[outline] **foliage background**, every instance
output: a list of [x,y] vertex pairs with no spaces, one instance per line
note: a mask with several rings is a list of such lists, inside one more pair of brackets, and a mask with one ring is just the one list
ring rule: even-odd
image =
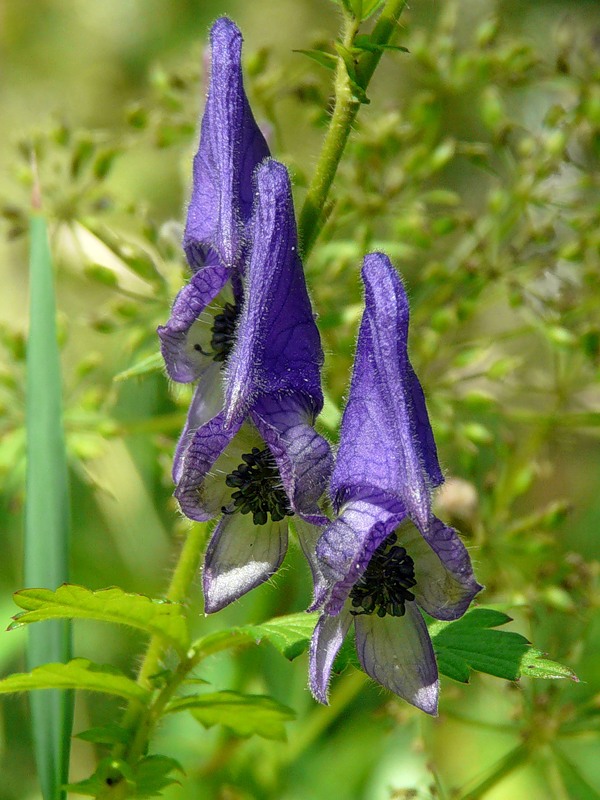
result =
[[[325,378],[330,399],[322,424],[332,439],[348,378],[360,305],[358,267],[364,250],[384,246],[404,275],[413,303],[411,354],[426,390],[443,463],[451,480],[439,499],[440,513],[461,528],[487,593],[481,599],[514,615],[514,628],[577,671],[583,683],[568,685],[523,680],[519,687],[476,675],[468,688],[445,680],[440,719],[427,720],[348,669],[338,680],[331,709],[316,708],[307,691],[305,656],[288,664],[266,646],[208,661],[200,675],[216,688],[268,693],[297,710],[286,742],[236,738],[223,729],[204,730],[179,714],[163,726],[156,749],[181,759],[189,775],[183,786],[166,791],[169,798],[327,798],[343,800],[440,796],[574,799],[600,797],[597,727],[600,629],[597,616],[598,441],[600,340],[599,293],[600,8],[596,2],[413,1],[398,39],[411,53],[387,55],[376,75],[334,189],[336,204],[326,231],[305,267],[327,353]],[[7,0],[0,5],[2,52],[0,186],[4,212],[0,309],[4,355],[0,375],[3,568],[0,607],[7,622],[14,611],[10,592],[22,587],[23,419],[23,346],[27,325],[26,240],[22,233],[30,189],[29,153],[35,144],[56,266],[73,510],[72,581],[94,588],[114,585],[159,596],[185,526],[170,497],[169,461],[189,395],[172,389],[160,372],[116,383],[113,377],[156,350],[155,332],[185,274],[176,228],[183,216],[202,95],[200,66],[207,27],[218,14],[230,13],[245,33],[247,84],[256,115],[270,130],[273,153],[292,168],[299,206],[318,151],[330,92],[328,72],[294,51],[329,42],[338,30],[333,3],[287,0],[254,2]],[[274,580],[213,619],[197,618],[198,632],[300,610],[309,599],[309,576],[297,551]],[[25,696],[3,702],[0,759],[2,800],[37,797]],[[129,632],[81,622],[75,625],[75,653],[133,671],[144,643]],[[75,732],[113,717],[116,701],[89,695],[77,699]],[[0,663],[3,674],[23,667],[24,632],[0,634]],[[92,746],[75,740],[71,779],[85,778],[95,765]],[[488,790],[482,779],[494,769],[499,780]]]

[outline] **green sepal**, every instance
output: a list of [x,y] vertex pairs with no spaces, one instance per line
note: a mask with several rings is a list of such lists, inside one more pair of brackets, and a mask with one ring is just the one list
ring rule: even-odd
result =
[[267,739],[286,740],[285,722],[295,719],[295,712],[290,708],[280,703],[271,697],[262,695],[249,695],[231,691],[220,691],[220,692],[182,697],[173,700],[165,710],[169,713],[184,711],[190,711],[196,720],[206,728],[221,724],[233,731],[237,736],[248,737],[255,734]]
[[13,594],[15,603],[26,611],[15,616],[9,630],[29,623],[52,619],[66,619],[83,618],[127,625],[144,631],[150,635],[159,635],[181,651],[185,651],[190,644],[187,622],[181,605],[152,599],[144,595],[128,593],[117,587],[93,591],[81,586],[70,584],[64,584],[55,591],[48,589],[25,589]]
[[115,667],[108,665],[101,665],[82,658],[77,658],[65,663],[51,663],[40,666],[27,673],[15,673],[0,681],[0,694],[6,694],[41,689],[72,689],[107,693],[132,701],[136,701],[143,704],[149,700],[150,693]]

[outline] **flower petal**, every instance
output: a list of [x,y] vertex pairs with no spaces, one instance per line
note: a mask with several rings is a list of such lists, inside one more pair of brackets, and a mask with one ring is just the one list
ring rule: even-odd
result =
[[342,421],[340,446],[331,485],[335,508],[354,496],[357,487],[370,487],[400,498],[409,515],[422,530],[426,530],[431,514],[430,489],[442,481],[437,455],[420,385],[409,361],[407,350],[409,304],[402,283],[386,256],[376,253],[365,257],[362,274],[365,285],[365,310],[361,324],[349,397]]
[[254,525],[251,514],[244,515],[236,512],[223,516],[214,531],[206,553],[203,574],[203,584],[206,614],[216,612],[264,582],[277,571],[283,560],[287,549],[287,520],[276,522],[269,521],[262,525]]
[[316,625],[311,641],[309,655],[309,684],[311,692],[317,701],[323,704],[328,705],[328,688],[334,661],[348,631],[353,617],[346,609],[339,614],[335,615],[323,614]]
[[432,645],[425,622],[414,602],[408,602],[404,617],[386,616],[382,618],[375,615],[356,615],[355,620],[357,653],[361,664],[369,676],[413,705],[431,715],[436,715],[439,691],[438,670]]
[[455,530],[447,526],[437,518],[433,518],[426,541],[414,527],[408,526],[398,531],[398,544],[405,548],[414,561],[416,585],[412,590],[419,605],[432,617],[442,620],[455,620],[465,613],[474,597],[483,587],[476,581],[468,552]]
[[185,424],[180,436],[174,455],[172,474],[174,483],[177,484],[181,480],[184,455],[197,429],[216,416],[222,408],[223,400],[223,393],[220,364],[211,360],[204,371],[201,383],[196,388],[188,412]]
[[282,482],[292,508],[297,513],[310,516],[320,514],[317,503],[325,490],[332,467],[332,456],[328,442],[314,430],[312,409],[303,395],[264,395],[254,403],[250,416],[273,454],[278,467]]
[[248,411],[257,397],[265,394],[288,393],[306,397],[314,419],[322,408],[323,400],[320,384],[320,368],[323,358],[318,331],[313,316],[297,246],[297,235],[288,173],[284,166],[273,160],[267,160],[259,168],[256,175],[257,198],[251,224],[251,242],[245,280],[245,301],[238,324],[236,342],[228,363],[226,402],[227,419],[237,419]]
[[242,245],[242,227],[250,217],[252,205],[252,175],[256,167],[269,153],[268,146],[254,119],[244,92],[241,65],[242,36],[235,24],[227,18],[219,18],[211,29],[212,61],[209,90],[201,128],[199,149],[194,159],[192,196],[189,205],[183,245],[191,268],[196,269],[202,266],[203,246],[212,246],[217,252],[224,266],[235,267],[239,258]]
[[395,529],[405,517],[401,510],[389,510],[381,505],[365,500],[356,500],[345,506],[340,516],[326,527],[317,545],[316,553],[321,563],[320,568],[327,586],[325,610],[330,614],[339,613],[350,591],[366,569],[375,550]]
[[[307,522],[298,515],[295,515],[292,520],[292,524],[297,536],[302,551],[309,565],[312,574],[314,590],[313,595],[313,602],[307,611],[315,611],[324,601],[327,590],[327,584],[321,568],[321,563],[316,554],[316,544],[323,530],[323,526],[314,524]],[[325,523],[329,521],[324,518]]]
[[229,278],[230,271],[223,266],[208,266],[193,276],[191,280],[178,294],[173,305],[171,316],[166,325],[157,328],[161,344],[161,350],[169,376],[173,380],[182,383],[190,382],[202,377],[212,360],[211,356],[207,354],[210,350],[211,326],[213,318],[205,309],[219,294]]
[[[241,427],[241,422],[228,427],[224,423],[224,415],[221,413],[196,430],[183,456],[183,463],[178,465],[177,473],[180,478],[175,493],[182,511],[188,518],[199,521],[206,521],[217,516],[232,493],[225,483],[225,476],[240,463],[241,457],[242,447],[228,447]],[[220,466],[224,459],[227,463]]]

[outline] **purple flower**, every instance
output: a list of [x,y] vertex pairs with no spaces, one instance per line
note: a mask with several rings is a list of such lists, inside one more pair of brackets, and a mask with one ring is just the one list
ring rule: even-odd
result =
[[436,518],[431,511],[431,489],[443,481],[421,386],[407,356],[409,306],[403,286],[386,255],[372,254],[364,259],[365,310],[360,328],[350,394],[342,421],[340,446],[331,482],[331,495],[337,519],[325,527],[316,547],[319,569],[316,582],[316,605],[323,605],[323,613],[314,631],[310,654],[310,687],[316,699],[325,704],[333,661],[350,626],[354,620],[358,657],[364,669],[371,677],[422,710],[432,714],[437,713],[438,673],[432,645],[419,607],[437,619],[452,620],[462,616],[481,586],[476,582],[467,551],[455,531]]
[[242,281],[245,265],[247,229],[253,205],[252,176],[257,166],[270,152],[254,119],[244,92],[241,65],[242,36],[233,21],[220,17],[211,29],[211,69],[209,91],[201,127],[199,149],[194,159],[192,192],[187,215],[183,245],[193,275],[190,281],[177,295],[168,324],[158,328],[162,352],[169,377],[178,382],[199,382],[175,456],[173,472],[175,483],[180,479],[182,456],[195,430],[222,409],[221,367],[227,361],[242,300]]
[[297,237],[288,173],[277,161],[266,160],[256,172],[256,199],[249,231],[250,238],[243,288],[244,298],[226,371],[224,410],[196,430],[182,458],[179,483],[175,492],[182,510],[189,518],[202,521],[222,514],[208,546],[203,573],[206,612],[218,610],[269,578],[279,567],[287,549],[287,517],[294,514],[315,522],[322,520],[317,504],[332,468],[329,444],[314,431],[313,424],[324,403],[319,381],[323,356],[297,249]]

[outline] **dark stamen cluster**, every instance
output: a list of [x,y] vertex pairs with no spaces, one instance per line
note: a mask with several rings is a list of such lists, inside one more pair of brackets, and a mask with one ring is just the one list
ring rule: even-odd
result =
[[380,618],[388,614],[402,617],[405,613],[405,603],[416,599],[410,589],[416,585],[413,560],[403,547],[396,545],[397,537],[394,532],[376,549],[366,570],[350,592],[353,607],[361,610],[351,610],[352,614],[356,615],[377,613]]
[[213,351],[213,360],[217,362],[224,362],[228,357],[233,346],[235,337],[235,328],[238,315],[238,307],[230,303],[226,303],[221,313],[215,316],[212,330],[211,347]]
[[268,448],[261,450],[255,447],[251,452],[242,455],[243,462],[226,477],[226,485],[236,489],[232,494],[232,498],[235,508],[230,512],[223,508],[224,513],[232,513],[236,511],[243,513],[252,513],[254,524],[259,525],[266,524],[269,513],[273,522],[281,521],[286,516],[292,516],[294,512],[290,508],[287,496],[281,485],[281,480],[275,461],[271,452]]

